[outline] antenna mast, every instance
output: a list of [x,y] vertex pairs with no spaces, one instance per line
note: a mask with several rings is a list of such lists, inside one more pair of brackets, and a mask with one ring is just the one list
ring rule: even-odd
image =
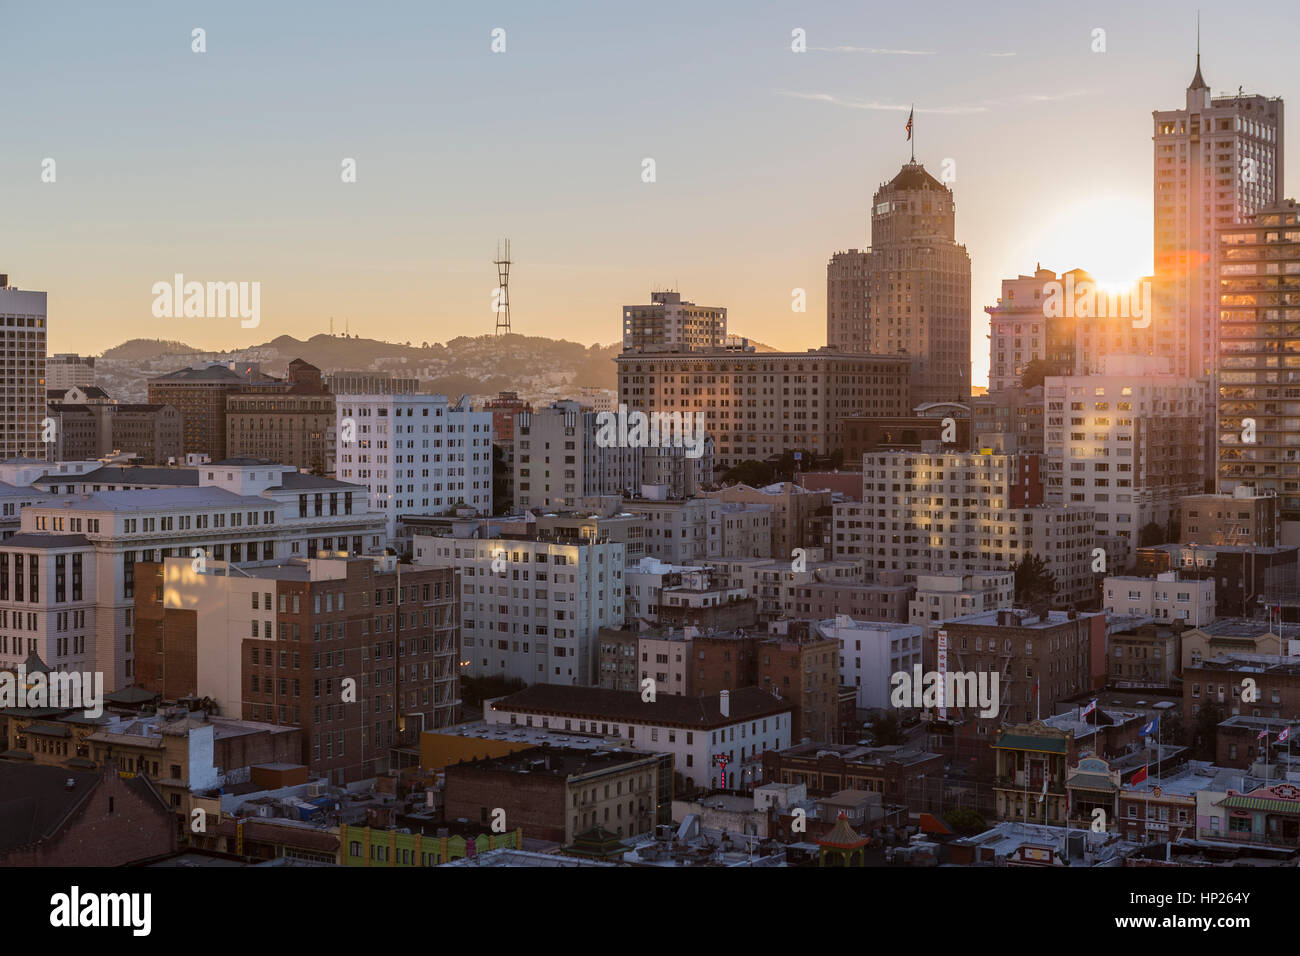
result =
[[512,263],[510,257],[510,239],[506,239],[498,246],[497,259],[493,261],[497,268],[498,278],[497,300],[495,304],[496,318],[495,335],[511,334],[510,308],[508,288],[509,270]]

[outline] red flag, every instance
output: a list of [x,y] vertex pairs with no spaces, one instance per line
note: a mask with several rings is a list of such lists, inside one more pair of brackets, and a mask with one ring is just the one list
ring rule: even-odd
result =
[[1143,768],[1135,773],[1131,779],[1130,784],[1135,785],[1142,782],[1147,779],[1147,768],[1144,766]]
[[909,113],[909,118],[906,125],[907,141],[910,141],[913,127],[913,123],[914,107]]

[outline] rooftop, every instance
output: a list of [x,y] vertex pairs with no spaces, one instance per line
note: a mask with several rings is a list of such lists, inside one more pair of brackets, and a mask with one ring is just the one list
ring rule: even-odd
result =
[[648,725],[713,728],[756,718],[771,716],[792,711],[793,702],[776,697],[756,687],[742,688],[730,693],[729,716],[722,716],[718,694],[702,697],[659,695],[655,701],[643,701],[639,692],[599,688],[537,684],[491,703],[494,711],[530,713],[587,718],[592,717]]

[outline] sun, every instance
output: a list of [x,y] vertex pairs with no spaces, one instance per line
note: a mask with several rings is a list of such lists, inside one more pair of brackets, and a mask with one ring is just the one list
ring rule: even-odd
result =
[[1070,204],[1053,217],[1043,222],[1034,246],[1043,250],[1034,256],[1058,272],[1080,267],[1090,273],[1103,290],[1117,292],[1128,290],[1135,281],[1152,273],[1152,215],[1150,198],[1136,195],[1091,196]]

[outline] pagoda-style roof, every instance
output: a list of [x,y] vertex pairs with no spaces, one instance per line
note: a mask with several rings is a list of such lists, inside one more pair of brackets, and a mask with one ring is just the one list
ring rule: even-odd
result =
[[817,843],[823,847],[832,847],[844,849],[856,849],[867,845],[870,841],[856,832],[848,823],[845,812],[841,811],[838,815],[834,828],[824,837],[817,839]]
[[565,854],[600,859],[619,859],[629,849],[616,834],[597,824],[596,826],[575,836],[573,844],[562,848]]

